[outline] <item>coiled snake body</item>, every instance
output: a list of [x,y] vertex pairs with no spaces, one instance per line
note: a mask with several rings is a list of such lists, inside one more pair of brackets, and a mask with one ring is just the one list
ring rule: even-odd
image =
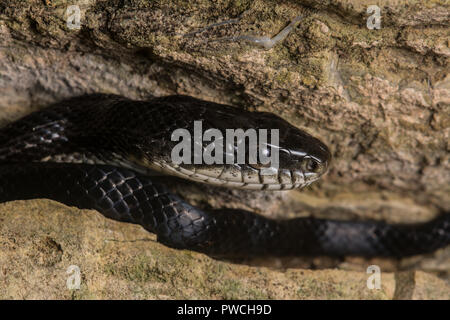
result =
[[[96,94],[70,99],[29,115],[0,129],[0,202],[22,199],[48,198],[73,206],[96,209],[108,218],[139,224],[147,230],[156,234],[159,241],[171,247],[189,249],[213,255],[236,257],[241,256],[272,255],[383,256],[400,257],[430,252],[450,244],[450,213],[445,213],[434,220],[422,224],[394,225],[372,221],[343,221],[309,218],[298,218],[286,220],[274,220],[243,210],[217,210],[205,211],[188,204],[151,177],[151,173],[157,170],[195,180],[232,187],[256,189],[290,189],[307,185],[316,180],[326,171],[331,157],[328,149],[322,142],[273,115],[267,113],[243,111],[229,106],[204,101],[185,96],[173,96],[143,101],[133,101],[119,96]],[[261,166],[248,164],[174,165],[171,160],[171,151],[177,142],[171,141],[171,134],[176,129],[182,128],[192,132],[193,122],[202,120],[203,130],[214,128],[224,132],[226,128],[279,129],[279,168],[270,175],[260,175]]]

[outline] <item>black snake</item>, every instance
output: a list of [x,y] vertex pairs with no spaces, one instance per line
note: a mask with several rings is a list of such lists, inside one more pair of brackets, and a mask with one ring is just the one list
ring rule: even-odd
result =
[[[138,224],[157,235],[159,241],[170,247],[188,249],[213,255],[236,257],[241,256],[274,255],[379,256],[401,257],[430,252],[450,244],[450,214],[446,212],[428,223],[394,225],[373,221],[342,221],[311,218],[299,218],[284,220],[269,219],[248,211],[231,209],[205,211],[190,205],[152,178],[151,173],[157,170],[203,182],[241,188],[262,189],[290,189],[307,185],[316,180],[326,171],[331,157],[329,150],[322,142],[274,115],[268,113],[244,111],[230,106],[200,100],[186,96],[172,96],[143,101],[135,101],[113,95],[96,94],[69,99],[27,116],[0,129],[0,202],[22,199],[48,198],[73,206],[96,209],[108,218]],[[170,140],[174,129],[182,128],[192,132],[193,122],[201,120],[204,130],[215,128],[223,132],[227,128],[279,129],[279,168],[271,175],[260,175],[261,165],[243,164],[205,165],[173,164],[169,153],[177,142]]]

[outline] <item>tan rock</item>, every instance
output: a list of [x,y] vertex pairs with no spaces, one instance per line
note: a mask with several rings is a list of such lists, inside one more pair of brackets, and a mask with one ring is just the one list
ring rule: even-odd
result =
[[[123,6],[110,2],[92,0],[80,1],[81,30],[68,30],[66,8],[74,1],[4,0],[0,5],[0,126],[65,97],[94,92],[114,93],[137,99],[179,93],[249,109],[273,112],[318,137],[330,146],[334,159],[328,175],[309,189],[282,194],[232,191],[189,184],[173,187],[194,204],[208,203],[212,207],[243,207],[269,216],[286,217],[305,215],[345,219],[368,218],[397,222],[425,221],[450,208],[450,160],[448,146],[450,131],[449,4],[445,1],[419,2],[411,0],[398,2],[376,1],[381,10],[381,30],[366,29],[367,8],[373,1],[342,0],[324,1],[303,0],[278,3],[269,0],[212,2],[128,1]],[[136,235],[155,240],[137,227],[111,223],[96,213],[74,210],[51,203],[32,202],[3,205],[0,279],[6,283],[0,287],[2,297],[50,297],[79,298],[120,296],[118,288],[133,291],[132,297],[235,297],[349,297],[392,298],[397,291],[397,297],[446,297],[440,286],[444,283],[433,275],[416,271],[414,291],[394,289],[394,274],[385,275],[393,282],[378,293],[364,291],[365,268],[371,261],[347,258],[344,262],[327,259],[251,262],[269,266],[337,267],[348,270],[302,271],[303,286],[288,277],[290,273],[217,262],[202,255],[171,250],[150,241],[134,241]],[[427,257],[415,257],[401,261],[378,261],[386,272],[409,269],[439,273],[444,279],[450,270],[450,252],[447,248]],[[286,39],[268,51],[246,42],[225,40],[239,35],[274,36],[299,14],[305,17]],[[64,289],[67,266],[78,263],[86,278],[80,291],[71,292]],[[259,271],[270,279],[281,278],[290,290],[267,280],[265,286],[237,277],[243,273],[257,277]],[[211,278],[204,278],[200,272],[193,272],[192,277],[181,267],[171,269],[167,264],[174,260],[196,270],[195,261],[212,272]],[[171,282],[193,285],[198,291],[174,293]],[[240,16],[239,22],[204,28]],[[222,270],[217,285],[212,285],[217,278],[214,267]],[[158,279],[161,272],[166,280],[165,288]],[[58,226],[64,233],[51,229]],[[68,213],[61,216],[53,211]]]

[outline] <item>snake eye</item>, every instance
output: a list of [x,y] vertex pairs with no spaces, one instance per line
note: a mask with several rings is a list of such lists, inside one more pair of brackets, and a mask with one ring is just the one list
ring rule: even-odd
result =
[[315,160],[313,159],[306,159],[305,162],[305,170],[308,172],[317,173],[319,172],[321,168],[321,164]]

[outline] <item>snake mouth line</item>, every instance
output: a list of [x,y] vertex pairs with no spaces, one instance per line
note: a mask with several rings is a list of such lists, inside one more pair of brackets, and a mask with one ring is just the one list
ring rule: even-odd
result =
[[[297,171],[295,175],[298,178],[293,178],[292,170],[289,170],[291,175],[291,181],[295,179],[297,182],[280,182],[278,171],[275,179],[279,182],[265,183],[264,178],[259,175],[258,178],[259,182],[233,181],[220,178],[224,171],[224,168],[220,174],[213,176],[198,172],[193,165],[192,170],[176,165],[165,162],[154,162],[150,164],[152,169],[168,174],[184,178],[195,181],[212,184],[219,186],[223,186],[235,188],[254,190],[289,190],[297,188],[302,188],[307,186],[318,179],[320,179],[318,175],[306,177],[303,173]],[[211,170],[212,175],[213,170]]]
[[[257,178],[258,182],[238,181],[235,177],[234,181],[228,180],[222,177],[225,173],[225,166],[215,176],[213,173],[214,169],[210,170],[198,170],[193,164],[189,169],[182,166],[161,161],[162,162],[153,161],[151,162],[144,158],[138,159],[134,157],[125,158],[117,154],[113,154],[108,161],[90,155],[88,156],[80,153],[73,153],[69,154],[62,154],[46,157],[39,160],[43,162],[74,163],[79,163],[103,165],[108,164],[127,168],[148,176],[153,175],[157,172],[180,177],[199,182],[213,184],[219,186],[255,190],[288,190],[305,187],[318,179],[320,175],[305,174],[299,170],[283,170],[289,172],[289,182],[280,178],[280,170],[277,169],[276,178],[271,177],[272,182],[264,182],[264,175],[258,174]],[[261,172],[254,169],[259,173]]]
[[219,186],[252,190],[288,190],[305,187],[319,179],[324,172],[319,174],[292,169],[276,169],[272,175],[267,175],[261,174],[261,170],[248,166],[254,175],[251,179],[245,178],[240,168],[236,169],[234,173],[227,171],[225,165],[219,170],[216,168],[202,168],[192,165],[185,167],[165,161],[150,161],[145,158],[139,158],[130,156],[126,158],[118,154],[113,154],[106,160],[93,156],[80,153],[73,153],[69,154],[61,154],[42,158],[40,162],[78,163],[121,166],[149,176],[158,172],[164,174],[181,177],[194,181],[212,184]]

